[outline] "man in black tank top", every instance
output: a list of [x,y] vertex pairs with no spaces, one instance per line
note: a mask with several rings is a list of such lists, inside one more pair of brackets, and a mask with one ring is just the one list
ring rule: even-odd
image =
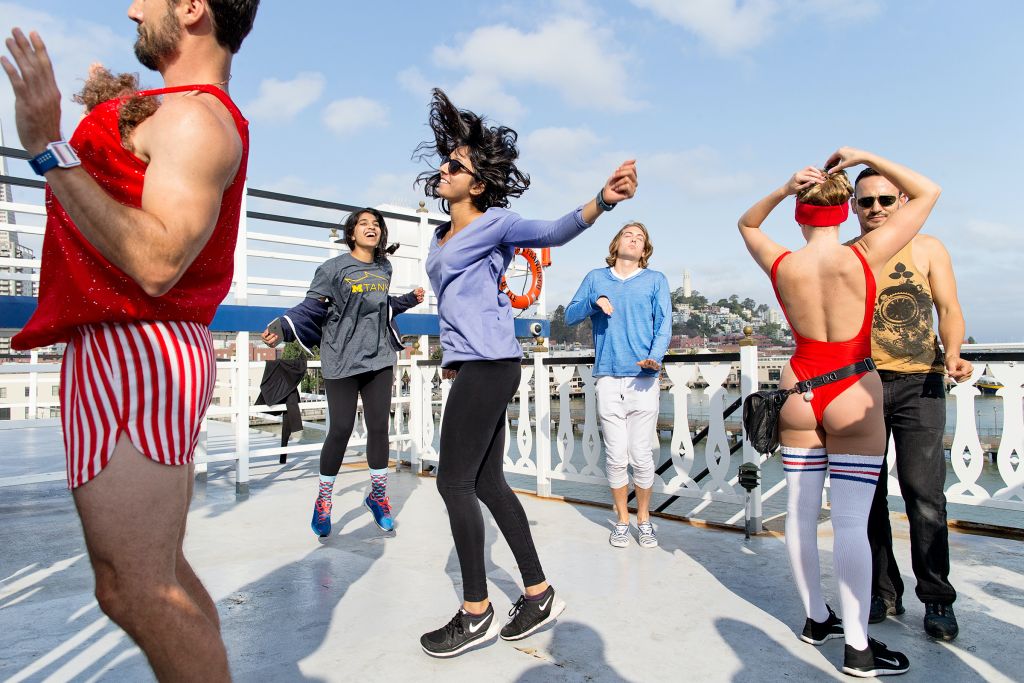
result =
[[[948,579],[950,565],[944,489],[946,470],[943,443],[946,409],[945,375],[959,382],[970,377],[974,367],[959,356],[965,329],[949,253],[938,239],[921,233],[891,260],[878,284],[878,294],[872,328],[872,354],[882,379],[886,432],[894,438],[898,477],[910,526],[912,564],[917,583],[916,592],[926,608],[924,627],[929,636],[949,641],[959,634],[952,606],[957,594]],[[873,557],[872,599],[869,623],[877,623],[905,611],[902,604],[903,583],[893,552],[887,497],[887,477],[884,472],[878,481],[867,528]],[[862,235],[882,225],[905,201],[896,187],[871,168],[858,175],[851,205],[859,220]],[[943,356],[933,328],[933,307],[938,316],[938,334],[945,352]]]

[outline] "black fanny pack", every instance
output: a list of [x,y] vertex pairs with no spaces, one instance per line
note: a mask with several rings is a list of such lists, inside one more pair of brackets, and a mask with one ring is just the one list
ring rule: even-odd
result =
[[813,400],[813,389],[864,373],[876,371],[875,363],[870,357],[861,361],[815,377],[799,382],[792,388],[784,390],[764,390],[751,393],[744,401],[742,420],[747,439],[758,453],[771,454],[778,446],[778,425],[781,408],[791,394],[801,393],[806,401]]

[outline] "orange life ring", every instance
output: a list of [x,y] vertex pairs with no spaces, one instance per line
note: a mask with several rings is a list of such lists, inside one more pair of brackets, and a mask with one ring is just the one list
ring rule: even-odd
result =
[[499,290],[508,296],[512,307],[518,309],[526,309],[535,303],[541,292],[543,285],[543,270],[541,262],[535,251],[529,248],[522,248],[516,247],[514,254],[522,256],[527,262],[531,278],[530,286],[524,294],[518,294],[511,291],[503,274],[499,284]]

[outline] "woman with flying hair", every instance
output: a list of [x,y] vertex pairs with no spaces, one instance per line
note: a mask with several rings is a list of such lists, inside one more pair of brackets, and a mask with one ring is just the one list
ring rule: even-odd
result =
[[430,245],[426,267],[431,286],[438,299],[443,375],[454,379],[442,421],[437,486],[447,508],[463,580],[463,604],[447,624],[422,636],[421,645],[429,656],[449,657],[493,639],[499,632],[496,615],[488,599],[484,559],[484,527],[479,502],[486,504],[512,551],[523,577],[524,593],[509,612],[511,618],[500,630],[502,639],[518,641],[557,618],[565,606],[545,579],[523,508],[505,480],[502,467],[506,408],[519,387],[522,351],[514,333],[514,321],[508,297],[498,291],[498,281],[510,263],[515,246],[539,248],[564,245],[592,225],[601,214],[634,195],[637,184],[635,162],[629,160],[616,169],[594,198],[555,221],[527,220],[508,210],[509,199],[521,196],[529,186],[529,177],[517,168],[517,133],[508,127],[492,125],[474,113],[457,109],[441,90],[434,89],[429,120],[434,139],[417,147],[418,159],[437,157],[439,166],[418,176],[428,197],[437,198],[451,219],[437,228]]
[[650,501],[655,478],[654,439],[660,404],[659,372],[671,338],[671,296],[667,277],[647,267],[654,248],[644,224],[634,221],[626,224],[611,241],[605,261],[608,267],[593,270],[587,275],[565,311],[565,322],[572,326],[588,318],[592,320],[595,355],[593,374],[596,379],[597,404],[606,457],[606,471],[617,518],[609,538],[610,545],[619,549],[629,545],[628,466],[632,466],[637,503],[637,541],[641,547],[652,548],[659,544],[650,517]]
[[[885,451],[885,428],[882,409],[882,385],[871,361],[871,325],[875,302],[875,283],[888,261],[919,232],[941,192],[936,184],[912,170],[871,153],[844,147],[829,157],[824,170],[809,167],[795,173],[788,182],[755,204],[739,220],[739,230],[754,260],[769,275],[796,342],[796,350],[781,378],[780,389],[794,389],[780,412],[779,435],[788,491],[786,541],[795,582],[807,616],[800,639],[817,646],[832,638],[846,637],[843,672],[861,677],[904,673],[910,666],[906,656],[867,636],[872,565],[867,536],[867,519]],[[881,227],[844,246],[839,237],[839,225],[847,219],[852,188],[843,169],[860,164],[872,167],[910,198],[904,207]],[[838,580],[842,622],[822,598],[816,530],[826,472],[830,476],[835,575]],[[788,195],[796,195],[796,219],[807,245],[791,253],[759,230],[764,220]]]

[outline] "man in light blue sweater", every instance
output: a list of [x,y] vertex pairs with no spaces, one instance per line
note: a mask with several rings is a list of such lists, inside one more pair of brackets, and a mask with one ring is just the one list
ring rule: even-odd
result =
[[566,324],[575,325],[590,317],[592,321],[595,350],[594,371],[598,408],[606,454],[606,470],[618,519],[608,540],[613,547],[626,547],[629,542],[628,481],[627,465],[632,465],[637,502],[638,541],[642,547],[657,547],[657,540],[649,512],[655,465],[653,456],[660,395],[658,375],[671,338],[671,298],[667,279],[662,273],[646,268],[653,249],[647,230],[640,222],[630,222],[623,227],[609,244],[608,268],[595,269],[587,275],[565,312]]

